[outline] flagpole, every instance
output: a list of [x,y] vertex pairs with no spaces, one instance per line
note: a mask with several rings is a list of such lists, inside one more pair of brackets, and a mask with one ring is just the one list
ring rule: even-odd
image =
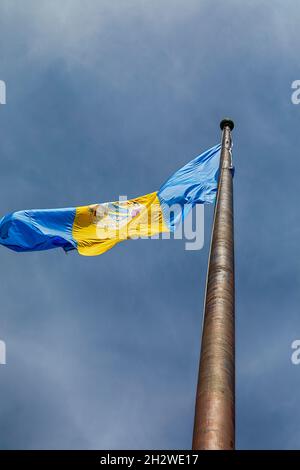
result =
[[204,307],[204,316],[199,371],[196,398],[194,427],[192,448],[196,450],[215,449],[215,450],[234,449],[235,445],[235,338],[234,315],[235,297],[234,274],[234,245],[233,222],[233,174],[231,154],[231,132],[235,124],[229,119],[223,119],[220,124],[222,135],[219,182],[215,207],[209,258]]

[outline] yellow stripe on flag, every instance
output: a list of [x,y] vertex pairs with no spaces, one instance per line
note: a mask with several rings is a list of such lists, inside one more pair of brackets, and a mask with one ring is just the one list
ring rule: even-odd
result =
[[111,248],[117,243],[123,240],[132,238],[149,237],[156,235],[156,234],[170,231],[164,220],[157,192],[154,192],[149,194],[130,200],[77,207],[72,233],[73,239],[76,240],[78,252],[83,255],[89,256],[98,255],[103,253]]

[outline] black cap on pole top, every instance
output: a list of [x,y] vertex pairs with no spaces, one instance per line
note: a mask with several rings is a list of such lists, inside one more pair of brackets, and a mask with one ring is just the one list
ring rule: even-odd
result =
[[234,123],[231,119],[227,118],[224,118],[220,123],[220,127],[222,131],[226,125],[227,126],[230,128],[231,132],[232,131],[234,127]]

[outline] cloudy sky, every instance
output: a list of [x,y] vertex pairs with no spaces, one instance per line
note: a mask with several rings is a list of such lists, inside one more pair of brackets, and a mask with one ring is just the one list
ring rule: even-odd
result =
[[[234,119],[235,202],[237,357],[237,448],[300,448],[300,413],[298,409],[300,366],[291,365],[291,342],[300,338],[299,185],[300,106],[291,104],[291,82],[299,78],[299,34],[300,8],[298,0],[230,0],[226,2],[206,0],[24,0],[0,0],[0,78],[7,84],[7,104],[0,107],[0,214],[27,208],[67,207],[118,199],[119,194],[133,197],[152,192],[175,170],[220,139],[219,120],[227,114]],[[7,365],[0,367],[0,448],[5,449],[41,449],[190,448],[199,353],[203,295],[212,207],[205,207],[206,237],[203,251],[185,251],[183,241],[145,240],[123,242],[101,257],[87,258],[60,250],[20,254],[0,248],[0,338],[7,344]]]

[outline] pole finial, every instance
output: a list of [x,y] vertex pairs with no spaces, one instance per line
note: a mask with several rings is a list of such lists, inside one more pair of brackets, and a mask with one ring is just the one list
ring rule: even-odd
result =
[[234,122],[229,118],[224,118],[220,123],[220,127],[222,131],[226,125],[227,126],[230,128],[231,132],[232,131],[234,127]]

